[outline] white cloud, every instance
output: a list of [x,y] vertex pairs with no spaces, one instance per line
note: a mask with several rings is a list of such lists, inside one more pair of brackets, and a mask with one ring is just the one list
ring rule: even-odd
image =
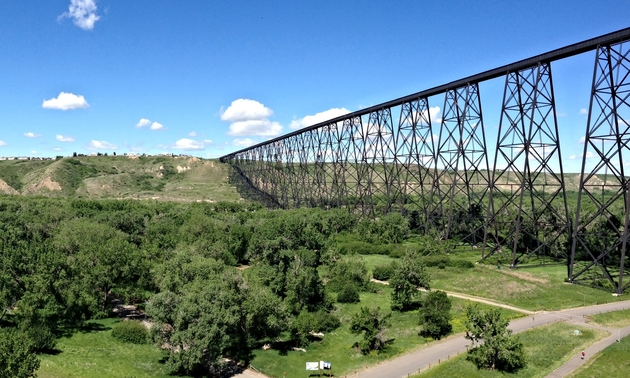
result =
[[26,132],[28,133],[24,133],[23,135],[29,138],[35,138],[43,136],[40,134],[36,134],[32,132]]
[[[589,159],[595,157],[595,156],[591,151],[587,151],[586,154],[586,158]],[[582,156],[584,156],[583,153]]]
[[571,160],[575,160],[577,156],[576,155],[572,155],[568,158]]
[[266,119],[261,120],[251,120],[235,122],[230,125],[228,135],[233,136],[268,136],[270,137],[280,135],[282,131],[282,127],[279,123],[270,121]]
[[114,144],[108,143],[110,142],[104,141],[92,140],[91,142],[86,145],[85,144],[85,148],[92,150],[106,149],[110,149],[113,150],[118,149],[118,146]]
[[37,153],[37,151],[33,150],[32,149],[31,154],[36,155]]
[[53,150],[56,151],[62,151],[63,149],[58,147],[54,147]]
[[73,137],[69,136],[64,136],[60,134],[57,134],[56,136],[56,140],[62,142],[74,142],[75,140]]
[[238,138],[233,140],[233,145],[241,147],[248,147],[253,145],[257,142],[249,138]]
[[584,144],[585,142],[585,136],[583,136],[579,139],[578,143],[580,144]]
[[583,108],[581,108],[579,113],[583,115],[587,114],[588,113],[587,109]]
[[152,123],[151,122],[150,120],[145,118],[141,118],[141,120],[137,123],[136,128],[141,128],[147,126],[148,126]]
[[1,140],[0,141],[0,146],[4,146],[9,145],[7,143]]
[[263,104],[257,101],[248,99],[238,99],[233,101],[228,108],[221,112],[221,120],[230,122],[234,122],[266,119],[273,115],[273,110],[264,106]]
[[197,141],[191,139],[183,138],[175,142],[175,144],[171,146],[172,149],[185,150],[204,150],[206,145],[214,143],[211,140]]
[[211,145],[215,143],[211,140],[207,139],[203,141],[204,144]]
[[193,131],[188,134],[188,135],[192,137],[198,136],[196,135],[198,134],[194,131]]
[[101,18],[97,14],[96,0],[71,0],[68,11],[59,16],[58,20],[65,18],[72,18],[75,25],[85,30],[92,30],[96,21],[97,21]]
[[48,109],[69,110],[73,110],[81,108],[86,108],[90,106],[85,99],[83,95],[76,95],[72,93],[61,92],[57,98],[53,98],[49,100],[44,100],[42,104],[42,108]]
[[311,115],[306,116],[300,119],[293,120],[289,126],[292,129],[298,129],[314,125],[328,120],[342,116],[351,112],[347,109],[343,108],[331,108],[331,109]]
[[283,128],[279,123],[271,121],[267,118],[273,115],[273,111],[257,101],[248,99],[237,99],[226,109],[221,111],[221,120],[225,121],[232,122],[229,128],[228,135],[233,136],[258,136],[273,137],[281,134]]
[[149,119],[143,118],[136,124],[136,128],[150,127],[148,128],[151,130],[163,130],[164,126],[161,124],[157,122],[151,122]]

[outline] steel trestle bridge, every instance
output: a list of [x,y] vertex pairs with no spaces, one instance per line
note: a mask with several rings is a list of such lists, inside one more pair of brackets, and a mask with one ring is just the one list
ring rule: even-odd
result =
[[[397,212],[408,218],[417,229],[444,238],[481,246],[482,259],[499,253],[514,267],[544,257],[567,261],[569,281],[605,287],[621,294],[629,285],[624,278],[630,219],[630,178],[625,173],[625,165],[630,164],[630,27],[555,50],[320,123],[221,157],[221,161],[232,166],[230,180],[247,196],[274,208],[320,207],[325,209],[342,208],[368,217]],[[560,148],[552,75],[552,62],[594,50],[595,59],[578,192],[567,192]],[[501,77],[505,78],[497,144],[488,146],[484,130],[479,83]],[[444,95],[442,118],[437,131],[431,118],[429,96]],[[494,148],[494,161],[489,161],[488,148]],[[587,157],[595,156],[596,164],[587,164]]]

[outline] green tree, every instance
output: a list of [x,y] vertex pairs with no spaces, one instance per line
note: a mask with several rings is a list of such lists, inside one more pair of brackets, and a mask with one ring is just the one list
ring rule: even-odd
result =
[[32,340],[24,333],[14,329],[6,329],[0,328],[0,378],[17,378],[36,377],[35,371],[39,368],[40,362],[36,355],[32,349]]
[[451,308],[451,301],[444,291],[431,291],[425,298],[422,303],[422,308],[420,312],[420,324],[423,328],[421,332],[422,335],[432,337],[438,339],[452,331],[452,327],[450,321],[452,317],[450,312]]
[[[152,336],[157,345],[168,345],[167,365],[172,372],[196,375],[218,375],[224,366],[224,357],[229,356],[235,360],[248,362],[254,342],[266,338],[276,337],[285,329],[288,322],[288,312],[280,299],[272,293],[268,288],[244,281],[239,273],[232,268],[226,268],[220,273],[204,277],[191,275],[178,280],[169,279],[168,289],[153,296],[146,312],[154,320],[155,325],[151,330]],[[217,267],[211,267],[203,271],[208,272]]]
[[391,317],[391,313],[385,315],[380,311],[380,307],[373,308],[365,307],[361,307],[360,311],[352,316],[351,319],[350,329],[352,333],[357,334],[363,333],[363,340],[357,344],[362,352],[366,354],[374,350],[378,351],[385,347],[384,332],[389,325],[389,318]]
[[419,254],[415,253],[407,253],[402,259],[401,263],[394,263],[392,276],[389,281],[390,285],[393,289],[391,296],[391,309],[403,311],[414,307],[420,297],[419,288],[430,289],[430,277]]
[[80,219],[67,222],[61,225],[58,233],[54,238],[54,244],[57,249],[66,256],[69,276],[68,287],[74,297],[80,300],[75,304],[84,306],[87,312],[92,315],[107,316],[106,308],[110,294],[116,290],[124,291],[138,284],[142,275],[148,274],[149,269],[145,265],[137,248],[132,244],[128,242],[126,234],[108,225],[100,224],[84,219]]
[[472,362],[480,369],[482,368],[509,372],[513,372],[525,366],[525,359],[523,346],[517,337],[512,335],[512,331],[507,328],[510,321],[501,318],[500,309],[492,309],[485,311],[480,310],[478,306],[474,305],[467,308],[466,333],[465,338],[472,341],[472,348],[469,349],[467,359]]

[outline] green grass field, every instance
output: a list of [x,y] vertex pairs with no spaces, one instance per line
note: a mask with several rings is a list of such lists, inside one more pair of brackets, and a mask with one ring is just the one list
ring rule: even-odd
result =
[[97,377],[170,377],[163,364],[159,362],[163,355],[161,351],[151,344],[140,345],[124,343],[115,339],[111,335],[111,326],[119,319],[104,319],[89,322],[88,327],[76,331],[69,337],[64,337],[59,340],[56,347],[58,354],[45,354],[40,356],[41,360],[40,369],[36,372],[39,378]]
[[625,299],[625,297],[614,297],[606,291],[580,285],[563,283],[566,276],[566,267],[562,265],[554,265],[512,270],[508,268],[478,264],[474,269],[462,269],[448,267],[444,269],[430,268],[433,288],[474,295],[490,299],[533,311],[546,310],[555,310],[606,303]]
[[589,317],[591,321],[605,327],[614,328],[622,328],[630,326],[630,309],[626,309],[628,310],[615,311],[601,314],[597,314]]
[[594,356],[581,367],[568,377],[575,378],[597,378],[601,377],[612,378],[623,378],[628,377],[630,370],[630,337],[626,337],[619,343],[615,343],[606,348]]
[[[283,377],[283,373],[287,371],[287,376],[297,376],[304,373],[306,362],[323,360],[332,362],[335,376],[345,374],[425,346],[433,340],[419,337],[418,314],[417,310],[403,313],[393,312],[391,319],[391,325],[385,333],[386,339],[392,340],[387,349],[378,354],[363,355],[353,347],[354,343],[360,340],[362,336],[352,334],[349,330],[350,315],[359,311],[360,306],[379,306],[383,310],[390,312],[390,297],[391,289],[383,285],[379,293],[361,293],[361,302],[357,304],[338,304],[337,312],[343,323],[337,330],[325,335],[322,341],[313,342],[306,348],[307,352],[292,351],[284,352],[276,350],[254,350],[255,357],[251,363],[255,368],[272,377]],[[453,333],[460,333],[464,331],[465,309],[470,302],[452,297]],[[515,318],[522,315],[512,311],[501,309],[503,316],[510,318]],[[480,306],[486,309],[490,306]]]
[[[517,307],[533,311],[548,310],[555,310],[606,303],[626,299],[626,296],[614,297],[607,291],[590,287],[565,283],[566,267],[562,265],[550,265],[512,270],[508,268],[481,264],[477,264],[473,269],[467,269],[448,267],[441,269],[434,267],[427,268],[431,276],[431,288],[478,296]],[[362,256],[370,272],[377,266],[389,264],[397,259],[388,256],[374,255]],[[451,258],[462,259],[473,261],[479,260],[481,251],[467,251],[459,253],[451,253]]]
[[[541,327],[521,333],[518,336],[524,345],[527,364],[526,367],[513,374],[506,374],[495,371],[478,370],[472,362],[466,361],[466,355],[463,354],[447,362],[441,364],[415,376],[417,378],[446,377],[457,377],[474,378],[511,376],[516,377],[543,377],[550,373],[570,359],[573,355],[585,347],[607,336],[605,331],[561,323],[556,323]],[[574,329],[579,329],[582,333],[577,337],[573,333]]]

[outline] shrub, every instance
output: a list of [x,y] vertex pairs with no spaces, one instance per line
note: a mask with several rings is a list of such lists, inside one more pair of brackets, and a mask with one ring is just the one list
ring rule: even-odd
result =
[[319,310],[313,314],[313,327],[315,331],[320,332],[329,332],[334,330],[338,328],[341,324],[339,318],[335,315],[324,310]]
[[337,299],[338,303],[356,303],[360,301],[359,294],[358,290],[355,284],[351,283],[347,283],[339,293]]
[[305,346],[309,343],[311,336],[309,336],[309,332],[328,332],[332,331],[340,326],[340,321],[338,317],[324,310],[319,310],[315,313],[303,311],[296,317],[291,326],[290,330],[293,339],[298,345]]
[[54,350],[57,340],[51,329],[48,325],[44,324],[34,324],[24,329],[25,332],[29,337],[32,341],[32,346],[33,350],[37,352],[50,351]]
[[389,280],[393,272],[393,268],[391,264],[390,265],[386,265],[376,266],[374,269],[373,274],[373,278],[378,280],[385,281]]
[[141,322],[137,321],[122,321],[113,325],[112,330],[112,336],[117,339],[123,342],[138,344],[143,344],[147,342],[148,338],[148,332],[145,326]]
[[333,265],[328,273],[329,280],[327,284],[328,289],[334,292],[338,292],[342,290],[347,283],[354,283],[358,290],[362,291],[366,290],[369,284],[370,280],[366,264],[360,257],[352,256],[339,260]]

